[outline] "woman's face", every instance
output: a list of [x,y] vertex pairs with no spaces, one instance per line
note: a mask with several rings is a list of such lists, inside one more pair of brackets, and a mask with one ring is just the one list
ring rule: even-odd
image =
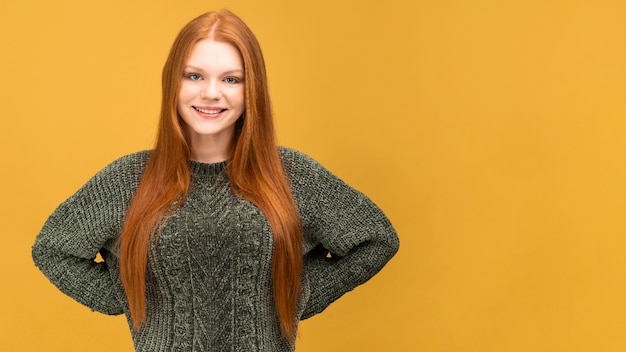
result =
[[216,152],[221,153],[227,150],[233,135],[236,121],[241,117],[245,109],[244,86],[244,68],[241,56],[236,48],[228,43],[209,40],[201,40],[193,48],[184,68],[178,99],[177,109],[184,122],[191,143],[192,153],[203,154]]

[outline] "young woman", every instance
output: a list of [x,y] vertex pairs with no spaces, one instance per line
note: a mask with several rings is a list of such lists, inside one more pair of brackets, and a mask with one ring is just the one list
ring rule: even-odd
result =
[[[315,161],[298,151],[276,146],[264,62],[258,42],[248,27],[228,10],[205,14],[189,22],[176,37],[162,75],[163,97],[157,142],[154,149],[124,156],[104,168],[54,211],[39,233],[32,251],[35,264],[62,292],[97,312],[127,315],[136,351],[293,351],[298,322],[324,310],[330,303],[375,275],[398,250],[398,238],[388,219],[372,201],[340,180]],[[95,262],[98,252],[105,261]]]

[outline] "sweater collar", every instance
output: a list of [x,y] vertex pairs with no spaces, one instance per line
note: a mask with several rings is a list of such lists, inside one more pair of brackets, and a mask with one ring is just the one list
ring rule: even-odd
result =
[[214,163],[204,163],[196,161],[190,160],[189,164],[192,173],[197,176],[214,176],[218,175],[226,170],[227,161],[225,161]]

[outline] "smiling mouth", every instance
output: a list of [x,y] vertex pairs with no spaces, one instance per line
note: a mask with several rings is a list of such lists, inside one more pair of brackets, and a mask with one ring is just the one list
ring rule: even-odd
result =
[[194,106],[192,106],[193,109],[199,112],[207,114],[217,114],[225,111],[228,109],[206,109]]

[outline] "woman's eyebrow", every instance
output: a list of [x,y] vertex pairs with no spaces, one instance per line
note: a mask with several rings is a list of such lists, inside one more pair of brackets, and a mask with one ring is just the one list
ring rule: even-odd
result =
[[[185,68],[185,70],[190,70],[197,71],[202,73],[206,73],[205,72],[202,68],[192,65],[186,65]],[[222,74],[226,75],[238,73],[241,74],[245,73],[243,69],[233,69],[223,72]]]
[[236,73],[243,74],[244,72],[244,70],[240,69],[235,69],[231,70],[224,72],[225,75],[236,74]]
[[186,70],[190,70],[203,72],[205,71],[201,68],[196,66],[191,65],[187,65],[183,68]]

